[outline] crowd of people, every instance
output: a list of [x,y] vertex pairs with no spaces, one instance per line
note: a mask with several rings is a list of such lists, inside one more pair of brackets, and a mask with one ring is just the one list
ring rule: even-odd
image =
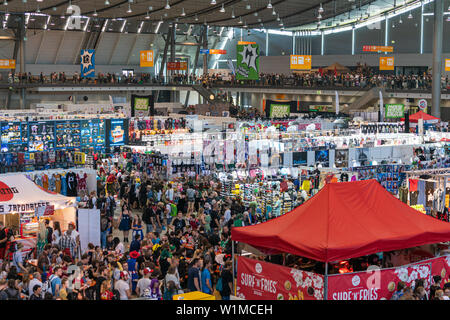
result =
[[[364,70],[359,69],[355,71],[341,72],[319,71],[296,73],[288,75],[273,73],[260,73],[260,80],[238,81],[233,74],[224,75],[217,73],[196,76],[192,74],[177,72],[167,77],[145,73],[130,75],[119,75],[112,73],[98,73],[96,77],[90,78],[84,78],[77,72],[70,76],[66,75],[65,72],[52,72],[47,76],[42,73],[35,75],[9,72],[8,83],[51,83],[70,83],[77,84],[81,83],[92,84],[143,84],[166,85],[202,85],[207,88],[212,88],[216,86],[236,85],[310,88],[325,87],[354,88],[363,89],[375,87],[381,87],[392,90],[430,90],[432,85],[432,73],[398,75],[374,73],[370,69]],[[441,86],[442,90],[448,90],[450,86],[449,75],[441,77]]]

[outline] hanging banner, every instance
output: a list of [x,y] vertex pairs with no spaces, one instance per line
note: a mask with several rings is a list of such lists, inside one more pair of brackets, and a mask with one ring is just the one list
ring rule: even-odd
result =
[[450,59],[445,59],[445,71],[446,71],[450,72]]
[[12,59],[0,59],[0,69],[15,69],[16,67],[16,60]]
[[237,259],[237,276],[236,293],[237,297],[248,300],[323,300],[324,280],[323,275],[290,268],[262,261],[250,259],[239,256]]
[[265,100],[265,109],[264,109],[267,117],[274,118],[282,118],[290,115],[290,113],[295,113],[297,110],[297,101],[285,101],[269,100]]
[[244,41],[238,41],[238,45],[250,45],[248,44],[252,45],[257,43],[256,42]]
[[311,65],[312,57],[311,55],[291,55],[290,58],[290,69],[301,70],[309,70],[311,69]]
[[256,44],[249,44],[247,45],[237,45],[237,55],[236,78],[238,80],[259,80],[259,46]]
[[47,206],[36,207],[35,210],[35,216],[38,217],[49,216],[54,215],[55,212],[54,205],[49,205]]
[[423,99],[422,99],[418,101],[418,105],[419,109],[425,112],[425,111],[427,107],[427,100]]
[[376,46],[364,45],[363,47],[363,51],[366,52],[393,52],[393,46]]
[[167,70],[187,70],[187,62],[167,62]]
[[344,274],[328,275],[328,300],[390,300],[397,287],[398,282],[402,281],[409,286],[417,279],[425,279],[427,283],[425,289],[428,290],[431,282],[431,263],[427,262],[424,262],[413,265],[405,266],[397,268],[382,269]]
[[81,71],[80,73],[81,77],[94,77],[95,75],[95,50],[91,49],[87,49],[89,50],[81,50],[80,54],[81,58]]
[[380,57],[379,64],[379,70],[394,70],[394,57]]
[[386,104],[385,107],[385,118],[388,119],[396,118],[400,118],[404,117],[404,105],[402,104]]
[[209,54],[217,54],[222,55],[227,54],[227,50],[214,49],[210,49],[209,52]]
[[154,66],[154,62],[153,55],[154,54],[153,50],[143,50],[145,51],[140,51],[140,67],[152,67]]

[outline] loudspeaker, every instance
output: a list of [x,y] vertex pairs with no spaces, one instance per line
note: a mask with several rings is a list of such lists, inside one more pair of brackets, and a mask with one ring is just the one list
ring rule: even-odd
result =
[[405,128],[404,126],[405,133],[409,133],[410,128],[409,123],[409,110],[407,110],[407,112],[406,110],[404,114],[405,122]]

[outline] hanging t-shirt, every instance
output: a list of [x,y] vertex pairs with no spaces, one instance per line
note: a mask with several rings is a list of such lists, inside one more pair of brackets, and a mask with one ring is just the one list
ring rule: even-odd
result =
[[310,180],[304,180],[302,183],[302,189],[306,191],[307,192],[309,192],[311,185]]
[[69,172],[66,177],[67,179],[67,196],[77,197],[77,178],[75,173],[71,172]]
[[48,177],[46,174],[43,174],[42,177],[42,187],[46,190],[48,190],[49,186],[49,182]]
[[67,179],[66,175],[61,175],[61,194],[66,195],[67,195]]
[[55,192],[60,193],[61,193],[61,175],[59,174],[54,174],[53,177],[54,175],[55,183]]
[[54,175],[50,175],[49,178],[49,190],[54,192],[56,187],[55,184],[55,175],[53,174]]

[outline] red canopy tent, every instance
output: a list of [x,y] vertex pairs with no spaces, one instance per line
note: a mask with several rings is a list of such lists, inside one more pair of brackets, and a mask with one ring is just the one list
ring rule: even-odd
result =
[[[425,123],[426,122],[432,123],[439,122],[440,120],[440,119],[431,115],[428,114],[420,110],[417,113],[410,115],[409,120],[411,122],[417,122],[420,120],[418,119],[423,119]],[[400,120],[405,121],[405,117]]]
[[272,220],[257,225],[232,228],[232,240],[249,244],[264,252],[272,254],[285,252],[324,262],[329,262],[358,257],[384,251],[398,250],[433,243],[450,241],[450,224],[425,215],[403,203],[388,192],[375,180],[351,182],[329,183],[314,196],[302,205],[288,213]]

